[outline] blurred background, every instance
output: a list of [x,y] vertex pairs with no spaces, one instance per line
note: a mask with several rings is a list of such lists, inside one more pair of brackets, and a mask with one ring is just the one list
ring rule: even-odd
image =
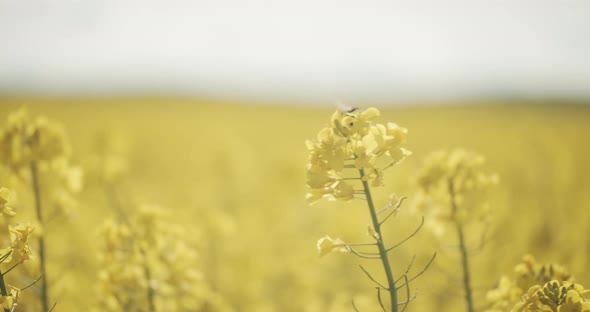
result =
[[[407,205],[386,231],[388,241],[396,242],[413,230],[421,218],[409,208],[416,193],[415,176],[425,155],[434,150],[459,147],[479,152],[487,158],[486,170],[498,173],[501,182],[487,196],[495,220],[484,248],[472,257],[473,283],[478,312],[487,308],[486,293],[528,253],[542,263],[561,263],[583,284],[590,285],[587,262],[590,251],[590,239],[584,233],[590,213],[590,105],[590,1],[550,1],[308,1],[133,1],[97,0],[22,1],[0,0],[0,124],[3,128],[9,113],[25,106],[32,116],[42,115],[63,125],[73,148],[72,161],[84,169],[84,185],[75,212],[46,228],[52,269],[49,278],[61,309],[74,311],[95,306],[102,243],[98,231],[103,221],[115,215],[102,189],[95,160],[112,155],[126,165],[115,187],[129,214],[141,203],[158,204],[168,211],[168,221],[183,226],[190,234],[185,238],[199,254],[195,267],[202,272],[203,283],[224,302],[223,311],[352,311],[351,298],[365,311],[376,310],[374,286],[358,268],[359,262],[376,272],[382,269],[347,254],[318,257],[315,243],[324,234],[354,241],[364,240],[369,217],[363,202],[321,202],[311,207],[305,202],[307,150],[304,143],[328,123],[337,101],[360,107],[374,106],[382,110],[381,122],[393,121],[409,129],[408,147],[414,154],[387,174],[385,187],[375,191],[379,207],[385,205],[391,192],[410,197]],[[414,285],[419,294],[407,311],[459,311],[463,310],[459,255],[455,241],[440,241],[425,229],[391,256],[395,272],[399,277],[414,254],[418,265],[424,265],[435,250],[439,252],[437,261]],[[0,171],[0,181],[9,184],[8,171]],[[16,188],[24,199],[31,190]],[[23,305],[35,295],[23,293]],[[477,236],[468,241],[477,246]]]

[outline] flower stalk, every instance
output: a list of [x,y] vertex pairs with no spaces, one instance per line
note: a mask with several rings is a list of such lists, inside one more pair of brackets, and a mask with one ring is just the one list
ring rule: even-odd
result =
[[[381,232],[380,225],[374,205],[368,182],[363,180],[362,180],[364,192],[368,205],[374,230],[378,235],[377,244],[379,252],[380,257],[382,261],[388,284],[388,291],[390,295],[391,307],[392,312],[398,312],[397,291],[391,267],[388,259],[387,250],[383,242],[382,237],[383,237]],[[359,169],[360,176],[363,177],[365,174],[363,169]]]
[[[0,294],[3,296],[8,296],[8,293],[4,279],[4,274],[6,273],[1,273],[0,271]],[[4,308],[4,312],[10,312],[10,309]]]
[[[38,240],[39,244],[39,258],[40,262],[41,282],[40,289],[41,287],[41,297],[42,311],[49,311],[50,307],[48,298],[49,296],[48,291],[48,287],[46,269],[46,264],[45,241],[43,235],[40,235]],[[34,195],[37,220],[42,227],[43,225],[43,219],[40,187],[38,169],[37,163],[34,160],[31,164],[31,168],[32,186]]]
[[[466,306],[468,312],[474,312],[470,275],[469,262],[467,249],[464,235],[463,226],[459,220],[455,219],[455,224],[459,242],[460,253],[461,253],[463,277],[463,286],[465,294],[465,298]],[[448,184],[449,190],[451,209],[455,216],[457,212],[457,206],[455,193],[454,186],[452,179],[450,179]]]

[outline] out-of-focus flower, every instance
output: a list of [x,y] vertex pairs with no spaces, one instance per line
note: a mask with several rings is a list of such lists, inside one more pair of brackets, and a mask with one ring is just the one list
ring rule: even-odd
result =
[[320,256],[323,256],[333,251],[342,252],[349,252],[350,250],[346,243],[340,239],[333,239],[329,236],[324,236],[317,241],[317,248]]
[[70,148],[67,142],[64,130],[60,125],[50,123],[45,117],[39,117],[33,120],[30,119],[26,110],[22,109],[9,115],[6,125],[0,132],[0,161],[16,172],[23,168],[28,167],[33,162],[44,162],[49,163],[57,161],[61,158],[70,156]]
[[7,188],[1,186],[0,191],[0,214],[4,215],[5,216],[12,217],[16,215],[16,214],[13,209],[13,208],[8,205],[9,201],[11,200],[12,194]]
[[[356,188],[348,181],[357,178],[360,169],[364,173],[360,178],[364,181],[369,181],[374,186],[383,186],[383,170],[388,167],[399,162],[411,153],[403,147],[407,139],[407,130],[393,123],[384,124],[377,124],[373,122],[380,114],[378,110],[373,107],[363,111],[357,109],[346,112],[337,111],[332,115],[329,126],[320,130],[315,141],[307,141],[306,145],[309,151],[309,161],[307,167],[307,185],[309,189],[307,200],[312,203],[324,197],[340,200],[350,200],[354,198]],[[385,166],[377,166],[380,159],[385,161]],[[349,173],[344,169],[356,169]]]
[[416,208],[423,214],[429,216],[429,221],[425,223],[436,233],[442,235],[445,231],[444,225],[457,222],[461,224],[471,221],[487,222],[490,217],[488,204],[482,198],[482,193],[490,186],[497,183],[498,179],[497,175],[487,173],[482,170],[485,161],[482,155],[461,149],[446,151],[446,150],[434,152],[427,156],[423,167],[418,175],[417,182],[419,192],[416,197]]
[[[120,311],[126,309],[142,311],[149,310],[150,300],[158,310],[175,311],[199,311],[208,307],[215,311],[226,311],[231,310],[216,293],[211,290],[203,277],[203,273],[195,268],[197,254],[194,248],[188,243],[183,228],[177,225],[166,222],[166,212],[155,205],[141,206],[140,211],[128,222],[116,222],[112,220],[105,222],[102,232],[103,246],[100,258],[101,268],[99,272],[98,293],[99,293],[97,310],[106,311]],[[148,293],[153,293],[150,299]]]

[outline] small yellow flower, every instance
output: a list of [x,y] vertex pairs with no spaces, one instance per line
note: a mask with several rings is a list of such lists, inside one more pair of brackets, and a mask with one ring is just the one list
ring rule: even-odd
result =
[[12,243],[13,253],[12,257],[16,258],[18,262],[23,262],[31,258],[31,252],[30,248],[28,244],[28,240],[32,233],[35,229],[35,227],[29,224],[21,224],[14,226],[9,226],[9,230]]
[[329,236],[324,236],[317,241],[317,248],[320,256],[323,256],[333,251],[344,252],[350,252],[349,248],[345,242],[339,239],[333,239]]
[[15,302],[14,298],[12,295],[8,295],[6,296],[0,296],[0,304],[4,310],[10,310],[14,304]]
[[15,216],[16,214],[13,210],[13,208],[7,205],[9,201],[10,201],[12,197],[12,193],[6,188],[1,186],[0,191],[0,213],[6,216],[11,217]]

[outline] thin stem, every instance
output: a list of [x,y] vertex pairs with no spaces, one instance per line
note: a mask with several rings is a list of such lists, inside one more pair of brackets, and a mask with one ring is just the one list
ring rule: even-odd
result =
[[23,262],[18,262],[15,264],[6,271],[3,273],[1,274],[6,274],[13,270],[15,268]]
[[348,250],[355,255],[362,258],[371,259],[381,259],[380,256],[374,255],[376,256],[371,255],[367,255],[367,253],[365,253],[359,252],[350,247],[348,247]]
[[36,278],[33,282],[26,286],[20,289],[21,292],[31,287],[37,283],[41,278],[41,274],[40,276]]
[[356,312],[360,312],[356,306],[353,298],[352,302],[352,306],[355,311]]
[[[382,239],[383,236],[381,232],[380,225],[374,205],[369,185],[367,181],[362,181],[373,225],[373,227],[379,238],[377,241],[380,257],[382,261],[388,284],[388,291],[390,294],[390,303],[392,312],[398,312],[397,291],[393,275],[388,258],[387,252]],[[363,169],[359,169],[360,176],[363,177],[365,174]]]
[[[426,265],[422,270],[411,278],[408,279],[408,282],[410,282],[414,280],[425,272],[430,266],[433,262],[436,257],[437,253],[435,252],[432,257]],[[399,286],[398,289],[400,289],[405,286],[407,285],[405,284],[403,284]],[[402,279],[400,277],[396,282]],[[407,274],[407,273],[408,272],[404,273]],[[409,266],[408,269],[409,271]]]
[[[455,220],[456,229],[459,241],[459,245],[461,254],[462,261],[463,279],[463,284],[465,293],[465,297],[467,309],[468,312],[474,312],[471,285],[470,278],[470,274],[467,249],[464,236],[463,227],[460,221]],[[453,181],[449,179],[448,189],[449,187],[450,202],[453,215],[456,215],[458,208],[455,198],[455,193]]]
[[[0,273],[0,294],[3,296],[8,296],[8,294],[6,286],[4,279],[4,274],[2,273]],[[3,308],[5,309],[2,309],[6,312],[10,312],[10,309]]]
[[370,273],[361,265],[359,265],[359,266],[363,271],[369,278],[370,279],[380,287],[384,289],[388,289],[386,287],[372,277]]
[[148,307],[150,312],[156,312],[155,299],[155,293],[154,289],[151,284],[151,271],[147,263],[147,256],[145,251],[143,248],[139,247],[140,252],[144,258],[145,263],[144,268],[144,273],[148,283],[147,291],[147,295]]
[[[147,252],[142,246],[138,246],[138,250],[144,259],[144,264],[143,271],[148,284],[146,297],[148,302],[148,308],[150,312],[156,312],[155,297],[155,293],[154,289],[151,284],[152,274],[149,265],[148,266]],[[128,225],[132,229],[130,220],[125,211],[117,194],[116,189],[111,184],[105,185],[105,192],[110,203],[112,207],[117,213],[119,218],[123,223]],[[136,233],[132,230],[132,239],[136,239]]]
[[[42,275],[41,282],[41,295],[42,311],[49,311],[50,309],[48,297],[49,297],[48,291],[48,287],[46,269],[46,261],[45,244],[44,235],[40,235],[38,240],[39,242],[39,255],[40,271]],[[35,205],[38,223],[42,226],[44,225],[43,220],[41,201],[41,196],[39,179],[37,163],[33,161],[31,164],[31,168],[32,184],[35,200]]]
[[411,238],[416,235],[423,225],[425,220],[424,217],[422,217],[420,225],[417,227],[413,233],[398,243],[387,249],[388,252],[394,249],[404,243]]

